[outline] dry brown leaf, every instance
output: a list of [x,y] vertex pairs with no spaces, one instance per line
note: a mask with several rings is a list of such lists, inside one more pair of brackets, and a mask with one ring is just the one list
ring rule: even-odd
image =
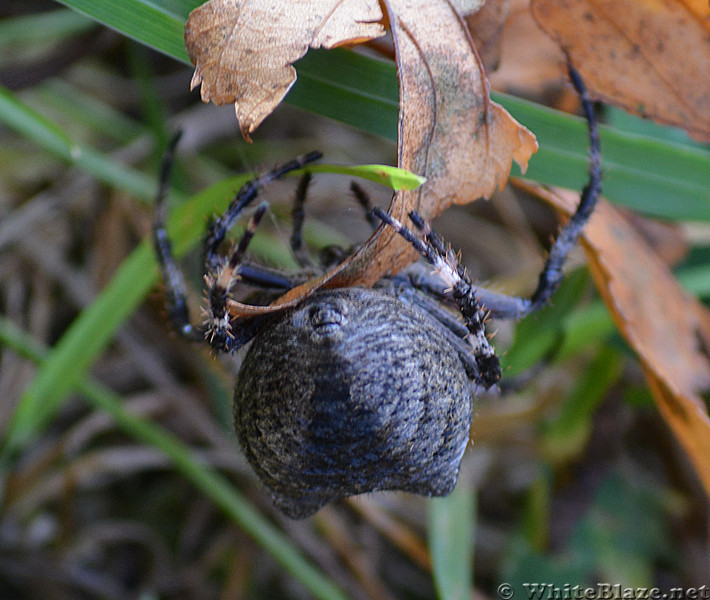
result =
[[[387,4],[397,56],[400,91],[398,166],[427,178],[427,182],[417,190],[397,192],[389,210],[399,220],[406,222],[408,211],[416,210],[426,219],[431,219],[453,204],[464,204],[490,195],[507,181],[513,159],[524,169],[538,147],[533,134],[515,120],[501,107],[489,99],[487,82],[465,22],[446,0],[390,0]],[[278,301],[293,302],[315,286],[339,287],[353,285],[371,285],[387,274],[397,272],[418,258],[411,246],[390,228],[380,227],[370,240],[338,267],[316,282],[308,282],[305,289],[295,288]]]
[[[491,194],[506,182],[513,159],[524,169],[538,147],[533,134],[517,122],[501,107],[489,100],[487,80],[466,25],[452,3],[446,0],[391,0],[383,3],[388,12],[386,19],[391,25],[400,82],[399,147],[398,166],[427,178],[427,183],[415,191],[397,192],[389,209],[396,218],[406,221],[408,212],[414,209],[430,220],[454,203],[463,204]],[[261,58],[249,64],[248,46],[240,40],[238,47],[233,46],[238,19],[223,11],[236,11],[240,4],[234,0],[213,0],[191,14],[186,35],[194,49],[195,31],[200,31],[200,57],[196,61],[196,79],[203,79],[203,97],[214,97],[214,90],[228,90],[220,96],[222,102],[237,97],[242,103],[255,82],[246,70],[271,61],[291,73],[285,65],[283,49],[294,36],[298,41],[299,57],[313,38],[323,43],[321,34],[314,36],[314,24],[323,21],[322,10],[315,22],[308,21],[305,35],[293,27],[305,27],[303,23],[292,24],[287,28],[272,24],[283,16],[273,9],[269,14],[270,29],[268,50],[275,51],[279,59],[269,57],[259,50],[264,44],[264,38],[251,39]],[[386,274],[397,272],[416,259],[416,252],[390,228],[380,227],[370,240],[354,255],[326,275],[293,289],[276,302],[279,307],[292,305],[319,287],[340,287],[352,285],[371,285]],[[229,306],[233,315],[259,314],[274,309],[265,307],[249,307],[235,302]],[[356,3],[352,0],[347,6],[338,4],[337,14],[354,18]],[[261,115],[274,102],[265,100],[261,95],[255,105]],[[457,7],[468,12],[480,4],[480,0],[457,3]],[[300,12],[308,12],[306,5],[323,5],[323,0],[301,0]],[[248,126],[240,120],[241,129],[251,131],[257,120],[252,120]],[[247,53],[243,59],[232,55],[227,62],[224,53]],[[351,31],[340,21],[339,31]],[[297,12],[290,3],[285,13]],[[256,82],[257,92],[264,86]],[[329,39],[344,39],[342,35]]]
[[532,0],[532,10],[539,24],[569,55],[591,92],[602,99],[630,111],[663,123],[681,127],[697,138],[710,142],[710,4],[705,0]]
[[561,77],[565,57],[559,47],[540,27],[534,19],[530,10],[530,0],[512,0],[509,13],[502,32],[500,65],[496,72],[488,74],[492,87],[497,90],[505,91],[541,101],[549,100],[551,91],[556,97],[561,90],[571,90]]
[[[661,413],[692,461],[710,497],[710,419],[700,393],[710,387],[710,312],[694,298],[685,293],[667,267],[621,214],[608,203],[600,202],[583,234],[583,241],[596,284],[621,333],[637,353],[645,370],[650,388]],[[578,200],[578,194],[561,190],[551,191],[529,183],[526,188],[566,214],[571,214]]]
[[202,85],[201,98],[219,105],[233,102],[243,136],[249,141],[249,136],[281,101],[296,80],[296,70],[290,65],[305,55],[308,48],[332,48],[340,45],[358,43],[385,35],[380,6],[377,0],[295,0],[267,3],[245,0],[211,0],[190,13],[185,32],[186,49],[195,69],[190,88]]
[[479,55],[486,71],[489,75],[497,69],[500,60],[502,40],[504,25],[510,9],[511,0],[487,0],[479,10],[472,14],[465,14],[464,18]]
[[[406,222],[407,213],[414,209],[427,219],[432,219],[453,204],[465,204],[481,197],[488,197],[507,181],[513,159],[525,170],[529,157],[538,149],[534,136],[516,121],[501,107],[489,99],[488,83],[465,22],[446,0],[388,0],[387,5],[397,56],[400,91],[398,166],[426,177],[428,182],[416,190],[397,192],[389,211],[397,218]],[[407,243],[390,229],[385,229],[366,260],[370,272],[363,273],[363,282],[371,284],[383,275],[400,269],[412,260],[413,255]],[[368,253],[365,247],[360,254]]]

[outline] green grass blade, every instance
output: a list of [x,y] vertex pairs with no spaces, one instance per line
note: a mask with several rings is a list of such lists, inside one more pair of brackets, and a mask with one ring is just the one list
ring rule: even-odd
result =
[[465,481],[465,477],[461,477],[453,492],[448,497],[432,499],[428,504],[429,516],[429,533],[428,538],[432,561],[433,576],[438,598],[442,600],[468,600],[471,596],[473,581],[473,556],[476,504],[474,488]]
[[366,179],[390,188],[394,190],[414,190],[425,182],[426,178],[414,174],[404,169],[387,165],[374,164],[353,166],[347,165],[316,164],[308,167],[308,171],[315,173],[331,173]]
[[87,172],[97,179],[114,187],[123,190],[136,197],[146,200],[152,198],[155,192],[155,179],[130,168],[117,163],[109,157],[87,146],[75,142],[58,126],[19,100],[15,94],[0,86],[0,121],[57,157]]
[[[126,36],[136,40],[183,62],[189,62],[184,46],[183,37],[184,26],[187,16],[183,11],[186,4],[178,2],[131,0],[112,1],[92,0],[56,0],[63,4],[113,29]],[[189,4],[196,6],[203,2],[197,1]]]
[[396,142],[398,127],[398,87],[395,68],[392,63],[365,57],[345,50],[311,51],[302,59],[295,64],[298,74],[298,80],[286,98],[286,102]]
[[[277,529],[270,523],[232,486],[228,480],[198,459],[189,447],[163,428],[125,410],[119,397],[92,379],[78,382],[77,388],[96,409],[108,412],[127,434],[163,453],[186,479],[190,481],[258,542],[316,597],[325,600],[345,600],[343,593],[322,573],[303,557],[300,551]],[[52,353],[4,318],[0,318],[0,345],[12,348],[22,355],[41,365],[51,359]]]

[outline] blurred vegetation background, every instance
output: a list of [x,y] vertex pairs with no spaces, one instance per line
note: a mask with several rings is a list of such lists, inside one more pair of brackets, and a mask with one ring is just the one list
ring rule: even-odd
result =
[[[341,97],[326,87],[317,98],[300,91],[267,120],[250,145],[241,140],[232,107],[205,106],[189,87],[192,69],[183,62],[150,48],[51,0],[5,0],[0,7],[0,516],[0,598],[72,599],[345,598],[495,598],[499,584],[509,582],[519,598],[525,581],[586,586],[602,582],[629,587],[701,586],[710,574],[707,501],[686,458],[655,409],[641,371],[593,289],[580,251],[574,254],[568,278],[550,307],[516,326],[500,323],[496,339],[510,383],[526,378],[515,390],[478,395],[472,437],[455,494],[435,501],[398,493],[376,493],[328,506],[311,519],[294,523],[276,512],[240,452],[231,426],[231,387],[241,356],[217,360],[205,348],[189,346],[170,333],[148,238],[161,153],[172,130],[184,128],[174,179],[173,224],[182,251],[199,239],[207,215],[225,206],[244,177],[309,150],[320,149],[332,164],[397,163],[389,109],[356,128],[293,105],[337,113]],[[527,293],[534,285],[557,220],[550,210],[508,186],[490,201],[450,210],[435,222],[475,277],[505,292]],[[710,229],[705,216],[661,200],[645,212],[666,217],[664,222],[639,223],[691,292],[710,297]],[[311,248],[362,243],[370,231],[342,176],[317,175],[307,207],[307,240]],[[273,209],[251,248],[256,259],[288,269],[294,265],[288,251],[289,209],[296,181],[287,179],[264,191]],[[641,132],[653,139],[694,146],[677,131],[653,127],[604,107],[601,114],[616,132]],[[179,22],[199,1],[135,2]],[[561,108],[575,105],[561,76],[556,85],[528,99]],[[191,252],[183,263],[193,279],[195,308],[200,297],[200,257]],[[161,33],[162,22],[149,12],[127,25]],[[392,192],[363,181],[377,205],[386,207]],[[584,133],[578,143],[576,180],[583,181]],[[567,164],[548,157],[545,169],[567,176]],[[558,122],[579,132],[577,121]],[[547,356],[544,369],[529,370]],[[109,12],[113,3],[94,1]]]

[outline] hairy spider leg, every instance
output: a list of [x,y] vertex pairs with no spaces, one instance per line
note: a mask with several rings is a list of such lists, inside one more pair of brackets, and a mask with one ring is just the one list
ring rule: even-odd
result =
[[302,168],[306,165],[322,157],[322,153],[318,151],[313,151],[290,161],[262,175],[256,177],[248,182],[239,190],[226,210],[221,216],[210,221],[204,241],[204,256],[207,273],[218,266],[219,260],[218,251],[227,234],[241,214],[254,200],[262,188],[269,183],[282,177],[289,172]]
[[180,336],[190,341],[203,341],[206,335],[216,351],[230,351],[249,341],[253,336],[257,319],[245,320],[245,331],[236,337],[228,321],[225,326],[223,308],[227,303],[224,293],[232,288],[237,275],[241,276],[243,268],[245,279],[259,283],[268,281],[276,287],[283,287],[288,283],[278,275],[245,266],[236,270],[257,225],[266,208],[259,208],[247,227],[245,234],[227,263],[217,255],[219,247],[236,220],[257,196],[260,189],[269,182],[320,158],[323,154],[317,151],[309,153],[284,164],[261,176],[252,179],[239,190],[223,215],[210,222],[204,242],[205,268],[205,280],[210,282],[207,290],[208,306],[206,310],[208,316],[203,326],[197,327],[191,324],[184,279],[176,263],[166,227],[166,202],[175,151],[182,132],[178,131],[172,138],[164,155],[161,167],[158,191],[156,195],[153,229],[153,241],[166,289],[166,304],[168,315],[175,330]]
[[263,216],[268,208],[268,202],[261,202],[251,217],[243,234],[227,262],[222,259],[214,273],[205,275],[207,306],[204,310],[206,317],[203,323],[204,336],[215,351],[228,352],[235,349],[235,337],[232,331],[231,318],[228,309],[228,302],[233,286],[240,278],[239,266],[246,251]]
[[[492,317],[503,319],[519,319],[542,308],[550,299],[559,286],[563,278],[563,266],[567,257],[576,244],[598,201],[601,191],[602,172],[599,134],[593,104],[578,72],[569,64],[569,73],[572,83],[580,97],[584,114],[588,123],[589,145],[589,179],[582,192],[577,209],[551,246],[547,260],[539,276],[537,288],[530,298],[505,295],[483,288],[477,288],[478,302],[485,307]],[[417,221],[417,215],[412,220],[424,234],[427,240],[442,253],[446,251],[442,242],[423,220]],[[448,296],[436,280],[421,279],[416,286],[442,298]]]
[[182,133],[178,131],[170,141],[163,158],[160,174],[159,186],[155,201],[155,209],[153,227],[153,241],[166,289],[166,306],[169,318],[176,332],[182,337],[191,341],[198,341],[202,340],[202,334],[191,325],[187,300],[187,294],[184,279],[175,261],[172,248],[172,244],[166,231],[166,199],[168,192],[175,150]]
[[[501,372],[499,360],[485,333],[485,321],[487,317],[487,310],[480,304],[476,288],[470,281],[464,270],[460,268],[451,251],[439,252],[446,249],[439,243],[440,248],[419,238],[415,233],[389,214],[378,207],[374,207],[373,213],[391,227],[428,260],[437,274],[449,288],[469,332],[468,340],[471,345],[479,373],[475,381],[487,389],[497,383],[500,378]],[[409,214],[415,224],[425,222],[415,213]]]
[[474,356],[480,371],[480,379],[475,380],[487,389],[497,383],[501,375],[500,362],[488,340],[485,333],[485,322],[489,315],[489,311],[481,301],[478,289],[471,281],[467,274],[465,269],[459,262],[452,249],[446,246],[441,236],[435,232],[427,222],[415,211],[410,211],[409,216],[413,223],[424,235],[428,245],[441,257],[446,269],[437,268],[437,273],[451,290],[454,301],[463,317],[475,347]]

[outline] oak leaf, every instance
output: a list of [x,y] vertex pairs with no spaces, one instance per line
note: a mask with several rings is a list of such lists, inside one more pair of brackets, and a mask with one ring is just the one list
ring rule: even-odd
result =
[[698,139],[710,141],[710,4],[705,0],[532,0],[532,11],[539,24],[565,51],[581,74],[591,92],[603,100],[645,117],[682,128]]

